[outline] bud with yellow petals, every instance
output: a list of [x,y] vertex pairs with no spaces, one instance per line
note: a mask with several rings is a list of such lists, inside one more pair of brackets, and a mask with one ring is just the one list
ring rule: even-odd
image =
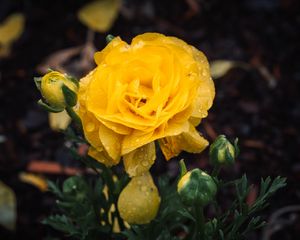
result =
[[208,203],[212,202],[216,194],[217,190],[217,186],[213,178],[209,175],[203,171],[199,169],[194,169],[189,171],[183,175],[179,181],[177,186],[177,190],[180,196],[182,201],[185,205],[190,206],[199,205],[203,207],[207,205]]
[[238,154],[237,140],[235,140],[235,144],[234,145],[230,143],[230,141],[223,135],[221,135],[217,137],[217,138],[210,147],[209,154],[210,152],[210,160],[213,165],[218,166],[222,164],[226,165],[230,165],[234,163],[235,159]]
[[156,217],[160,204],[160,198],[158,190],[154,183],[152,178],[149,172],[145,172],[144,174],[139,176],[133,177],[126,187],[122,191],[119,197],[118,202],[118,208],[120,215],[122,219],[130,224],[147,224]]
[[39,101],[39,104],[47,110],[51,112],[59,112],[63,111],[67,107],[72,107],[76,105],[77,99],[78,84],[77,80],[76,80],[69,76],[61,73],[57,71],[51,71],[40,78],[35,78],[35,82],[41,93],[43,97],[44,101],[42,100]]

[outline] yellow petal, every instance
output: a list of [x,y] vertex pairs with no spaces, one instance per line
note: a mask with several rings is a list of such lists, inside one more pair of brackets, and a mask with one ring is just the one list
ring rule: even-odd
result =
[[201,136],[192,124],[190,124],[189,131],[183,133],[176,136],[165,137],[165,138],[159,140],[159,143],[162,151],[166,159],[168,160],[173,157],[178,155],[181,151],[185,151],[193,153],[199,153],[203,151],[208,145],[208,141]]
[[191,117],[190,116],[189,121],[193,126],[198,126],[201,122],[202,119],[201,118]]
[[57,113],[49,113],[49,124],[51,128],[52,129],[57,131],[60,130],[65,130],[67,128],[71,121],[71,119],[65,110],[64,111]]
[[0,182],[0,224],[4,227],[9,230],[14,231],[16,226],[17,210],[17,205],[16,196],[13,190],[8,186],[1,181]]
[[198,89],[196,98],[194,102],[194,107],[193,112],[191,116],[197,118],[203,118],[207,116],[207,112],[210,108],[212,106],[213,100],[215,96],[215,92],[214,83],[210,75],[209,65],[207,60],[204,54],[196,49],[197,48],[192,47],[194,57],[197,61],[198,66],[200,73],[200,83]]
[[47,191],[48,187],[48,185],[45,178],[41,176],[35,174],[29,173],[20,173],[19,177],[21,181],[32,185],[36,187],[42,191]]
[[119,134],[106,127],[106,126],[100,123],[99,126],[99,134],[100,140],[105,150],[115,163],[118,163],[120,159],[121,151],[121,145],[123,137]]
[[128,173],[130,177],[137,176],[142,174],[150,169],[154,162],[156,157],[155,147],[155,143],[151,142],[141,147],[136,149],[129,153],[123,156],[123,161],[125,168],[126,172]]
[[215,60],[210,63],[211,69],[210,67],[212,77],[214,78],[218,78],[222,77],[231,69],[235,67],[236,67],[237,63],[235,61],[225,60]]
[[0,26],[0,45],[9,45],[14,41],[20,37],[23,32],[24,28],[24,24],[25,20],[24,15],[20,13],[14,13],[5,19],[5,20]]
[[109,30],[113,24],[118,14],[121,2],[121,0],[97,0],[87,4],[80,9],[78,13],[78,16],[79,20],[89,28],[94,31],[103,32],[105,32]]
[[123,155],[127,154],[136,149],[140,147],[153,141],[152,137],[153,133],[154,132],[145,132],[137,130],[134,130],[130,135],[126,135],[123,140],[121,154]]
[[94,56],[95,61],[97,65],[99,65],[104,61],[106,56],[113,50],[115,51],[126,46],[128,46],[126,42],[122,41],[120,37],[115,37],[111,42],[107,44],[105,48],[101,51],[96,52]]
[[88,155],[101,163],[103,163],[105,166],[110,167],[116,164],[109,156],[106,155],[104,151],[97,151],[97,149],[95,149],[95,148],[91,146],[88,151]]

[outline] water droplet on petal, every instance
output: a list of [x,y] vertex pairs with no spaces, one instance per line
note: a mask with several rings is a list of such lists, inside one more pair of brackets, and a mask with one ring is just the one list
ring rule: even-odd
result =
[[95,124],[92,122],[88,122],[86,126],[86,130],[89,132],[92,132],[95,128]]
[[145,192],[147,191],[147,187],[146,186],[142,186],[141,189],[144,193]]
[[141,164],[143,165],[141,166],[147,167],[149,164],[149,162],[144,160],[144,162],[143,160]]

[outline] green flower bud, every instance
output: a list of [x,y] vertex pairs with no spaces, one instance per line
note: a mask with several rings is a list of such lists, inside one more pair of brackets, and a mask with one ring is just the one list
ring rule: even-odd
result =
[[78,90],[78,86],[75,80],[65,74],[55,71],[51,71],[43,76],[40,80],[40,86],[39,88],[44,99],[49,106],[55,110],[61,111],[67,106],[73,107],[76,104],[77,98],[76,94]]
[[217,190],[217,186],[213,178],[209,175],[203,171],[199,169],[194,169],[186,173],[179,181],[177,186],[177,190],[181,198],[182,202],[186,205],[190,206],[194,205],[199,204],[203,207],[209,203],[213,200],[216,194]]
[[236,145],[237,141],[236,139],[235,146],[234,146],[228,141],[224,135],[221,135],[217,137],[217,138],[210,147],[209,153],[210,155],[210,160],[213,165],[220,165],[222,164],[229,165],[234,163],[237,153]]

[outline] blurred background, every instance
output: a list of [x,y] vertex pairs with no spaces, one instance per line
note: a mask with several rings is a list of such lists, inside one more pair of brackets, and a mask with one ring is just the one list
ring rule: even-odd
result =
[[[109,34],[120,36],[129,43],[136,34],[147,32],[158,32],[180,38],[204,52],[211,64],[211,70],[216,84],[216,98],[208,117],[202,123],[199,129],[209,141],[213,141],[218,134],[225,134],[232,140],[237,136],[240,141],[241,153],[234,168],[226,169],[220,174],[228,180],[246,173],[254,185],[247,200],[251,203],[257,194],[257,186],[261,177],[281,175],[287,177],[288,186],[273,198],[263,217],[269,221],[269,225],[249,238],[266,240],[285,239],[299,239],[300,231],[300,139],[299,135],[300,115],[300,1],[294,0],[139,0],[105,0],[94,2],[79,0],[75,1],[43,0],[0,0],[0,239],[49,239],[53,236],[62,239],[60,235],[39,222],[52,211],[55,201],[51,195],[45,191],[45,178],[61,180],[81,171],[82,165],[74,160],[67,150],[63,132],[56,130],[69,123],[65,116],[51,117],[51,128],[49,124],[49,115],[36,105],[40,95],[34,84],[33,77],[43,75],[50,68],[67,72],[80,78],[94,67],[93,53],[106,45],[105,37]],[[157,162],[153,168],[154,174],[167,173],[172,176],[176,175],[178,160],[183,157],[189,160],[188,165],[209,169],[207,150],[199,155],[184,154],[166,164],[163,160]]]

